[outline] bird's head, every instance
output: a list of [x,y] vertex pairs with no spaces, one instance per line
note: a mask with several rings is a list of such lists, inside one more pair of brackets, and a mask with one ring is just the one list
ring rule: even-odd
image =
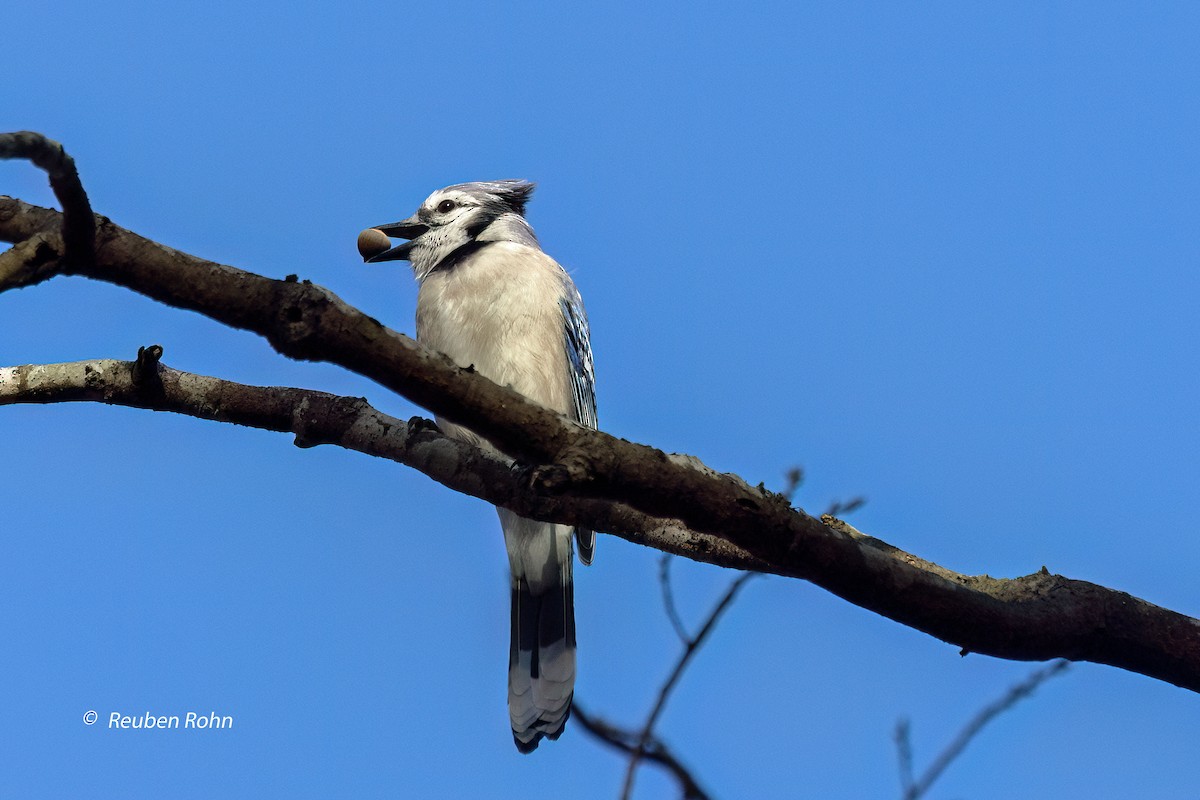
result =
[[[453,185],[436,191],[427,198],[414,215],[404,220],[365,230],[359,237],[359,250],[365,262],[372,263],[394,260],[409,260],[419,281],[439,267],[447,266],[467,247],[488,242],[512,241],[537,247],[537,241],[532,229],[524,218],[525,206],[536,185],[526,180],[502,180]],[[390,247],[392,237],[409,240],[395,247]]]

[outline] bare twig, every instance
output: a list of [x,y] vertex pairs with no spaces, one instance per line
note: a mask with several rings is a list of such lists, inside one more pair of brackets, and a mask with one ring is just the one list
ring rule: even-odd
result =
[[908,718],[902,718],[898,720],[894,734],[897,750],[898,766],[902,791],[902,796],[907,797],[914,785],[913,766],[913,757],[911,745],[911,727]]
[[798,466],[793,466],[786,471],[785,476],[785,486],[781,494],[791,503],[794,499],[796,493],[803,482],[804,478],[804,471],[802,467]]
[[[662,741],[655,737],[648,741],[643,749],[642,758],[663,767],[673,775],[680,785],[682,796],[686,800],[709,800],[709,796],[689,770],[679,761]],[[615,726],[599,718],[594,717],[583,709],[576,697],[572,706],[572,716],[594,737],[624,754],[633,754],[637,749],[640,731],[632,731]]]
[[852,498],[848,501],[834,501],[823,516],[842,517],[859,509],[866,504],[866,498],[860,496]]
[[623,800],[628,800],[632,795],[635,773],[639,763],[653,734],[654,727],[665,706],[671,692],[693,657],[703,645],[724,612],[732,602],[743,585],[758,573],[748,573],[741,575],[732,582],[725,594],[713,609],[703,626],[695,637],[687,640],[684,650],[670,675],[660,690],[657,700],[646,720],[627,768],[622,794]]
[[912,771],[912,757],[910,737],[910,726],[907,720],[901,720],[897,725],[895,736],[899,757],[903,800],[916,800],[924,795],[945,770],[965,749],[970,742],[987,724],[1022,700],[1030,696],[1041,684],[1065,671],[1071,665],[1068,661],[1060,660],[1034,672],[1025,679],[1011,687],[1004,695],[980,710],[959,732],[955,737],[937,756],[918,779],[914,779]]
[[670,565],[673,557],[669,554],[663,554],[659,561],[659,577],[665,612],[681,642],[685,645],[690,641],[690,637],[678,613],[670,580]]
[[[693,639],[687,631],[678,613],[671,584],[670,571],[672,556],[665,554],[660,558],[659,576],[665,612],[685,649],[676,667],[660,691],[658,701],[643,728],[639,745],[632,748],[623,788],[622,797],[627,799],[631,796],[634,776],[639,761],[653,740],[652,729],[670,691],[678,681],[691,656],[700,646],[704,637],[710,634],[720,616],[727,608],[740,588],[755,573],[747,573],[734,580],[726,594],[710,614],[700,633]],[[803,469],[797,466],[785,472],[786,483],[782,494],[790,503],[803,480]],[[831,515],[838,513],[849,513],[861,507],[866,501],[860,497],[846,503],[834,502],[827,513]],[[643,739],[647,742],[646,747],[640,744]]]
[[[670,574],[671,562],[671,555],[665,553],[659,560],[659,578],[665,612],[680,641],[686,646],[692,640],[679,615],[674,597]],[[798,465],[790,468],[785,472],[785,485],[780,494],[790,503],[793,499],[804,478],[804,469]],[[866,501],[858,497],[852,507],[834,503],[827,513],[833,515],[838,511],[845,513],[855,510]]]

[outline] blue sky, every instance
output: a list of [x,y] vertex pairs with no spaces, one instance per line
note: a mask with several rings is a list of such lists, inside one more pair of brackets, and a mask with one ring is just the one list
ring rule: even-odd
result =
[[[353,244],[360,228],[407,216],[432,189],[460,181],[524,176],[540,183],[528,213],[547,250],[573,272],[591,315],[602,428],[777,487],[793,463],[809,473],[797,502],[813,511],[857,493],[870,501],[850,522],[896,545],[960,571],[1010,577],[1047,568],[1114,587],[1188,614],[1200,610],[1195,519],[1200,518],[1197,350],[1200,75],[1194,41],[1200,12],[1184,4],[748,4],[285,4],[62,4],[7,9],[0,129],[38,129],[68,146],[99,214],[170,246],[277,278],[296,272],[410,334],[416,289],[404,265],[362,266]],[[142,411],[84,405],[1,408],[5,556],[0,562],[1,795],[27,797],[617,796],[624,764],[575,728],[528,758],[514,752],[504,711],[508,600],[503,550],[493,510],[397,465],[327,448],[299,451],[283,436]],[[924,764],[973,712],[1035,667],[969,655],[792,580],[752,581],[682,683],[659,729],[717,797],[886,797],[898,794],[892,731],[897,717],[912,717],[918,764]],[[1085,663],[994,723],[944,777],[932,797],[1193,796],[1200,697],[1149,679]],[[361,395],[400,417],[420,409],[332,366],[286,362],[258,338],[81,278],[0,295],[0,364],[133,357],[139,345],[162,343],[169,366],[238,380]],[[580,703],[619,724],[642,721],[679,648],[659,602],[656,553],[601,536],[595,566],[577,571]],[[86,712],[216,712],[236,718],[232,731],[112,731],[82,724]],[[674,572],[685,617],[697,622],[732,576],[713,567],[679,562]],[[44,177],[28,164],[0,162],[0,192],[50,206]],[[665,796],[674,785],[646,768],[639,797]]]

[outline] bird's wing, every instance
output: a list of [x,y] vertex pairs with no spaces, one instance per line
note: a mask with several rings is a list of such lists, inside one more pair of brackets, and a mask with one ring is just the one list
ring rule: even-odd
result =
[[[590,331],[581,296],[573,282],[564,273],[565,281],[564,296],[560,302],[564,321],[564,336],[570,374],[569,378],[573,397],[574,419],[590,428],[597,428],[594,367],[590,341]],[[585,564],[590,564],[594,555],[595,541],[595,531],[577,528],[575,532],[580,561]]]

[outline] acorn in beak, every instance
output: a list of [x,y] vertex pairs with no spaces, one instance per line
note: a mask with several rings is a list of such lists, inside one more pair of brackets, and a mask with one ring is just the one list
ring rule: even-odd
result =
[[[359,234],[357,242],[359,252],[366,263],[375,263],[394,260],[407,260],[416,239],[429,230],[429,226],[414,216],[402,221],[366,229]],[[392,247],[390,242],[392,238],[408,239],[405,243]]]

